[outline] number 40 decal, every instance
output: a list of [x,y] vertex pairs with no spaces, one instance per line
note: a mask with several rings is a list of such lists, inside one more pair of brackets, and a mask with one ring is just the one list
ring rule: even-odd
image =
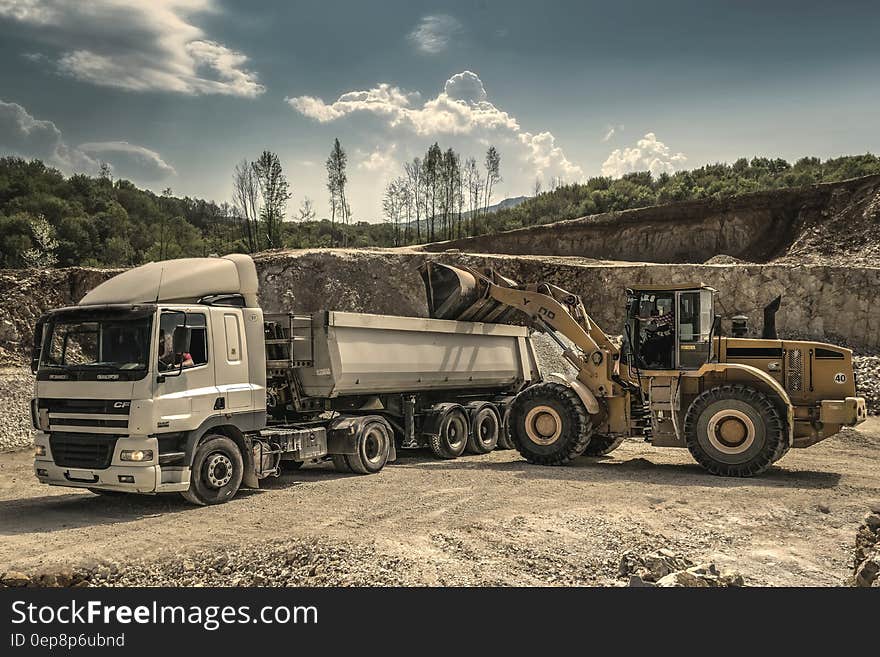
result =
[[833,381],[838,384],[842,384],[846,382],[847,381],[847,377],[845,373],[841,372],[835,374]]

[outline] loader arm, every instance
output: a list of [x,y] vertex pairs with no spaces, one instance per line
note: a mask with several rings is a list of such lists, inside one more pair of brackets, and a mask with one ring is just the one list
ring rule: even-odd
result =
[[[619,350],[597,324],[589,316],[579,296],[551,284],[541,283],[522,286],[489,270],[485,274],[469,266],[452,267],[429,261],[420,268],[428,291],[431,314],[440,318],[473,321],[498,321],[507,309],[518,310],[527,316],[532,327],[549,335],[561,348],[564,356],[577,370],[577,377],[597,398],[624,395],[618,382]],[[558,336],[563,336],[575,345],[574,350]]]

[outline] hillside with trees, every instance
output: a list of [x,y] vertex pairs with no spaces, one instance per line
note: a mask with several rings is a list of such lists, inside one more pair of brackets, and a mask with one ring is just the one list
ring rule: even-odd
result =
[[384,221],[354,223],[345,193],[345,156],[343,147],[334,141],[328,160],[328,188],[334,215],[319,219],[309,198],[294,212],[286,207],[296,181],[289,182],[278,156],[266,150],[252,162],[244,160],[235,167],[232,202],[218,202],[175,196],[170,188],[157,195],[122,179],[114,180],[108,170],[96,177],[79,174],[67,177],[39,161],[10,157],[0,158],[0,267],[103,266],[131,266],[152,260],[279,248],[394,246],[511,229],[605,212],[693,199],[731,197],[758,191],[827,182],[880,173],[880,158],[870,154],[829,159],[803,158],[792,164],[780,159],[755,158],[657,176],[643,171],[618,178],[597,177],[578,184],[560,185],[538,194],[517,206],[488,213],[493,188],[501,179],[501,156],[492,148],[482,163],[433,144],[425,155],[405,164],[401,175],[390,182],[383,202]]

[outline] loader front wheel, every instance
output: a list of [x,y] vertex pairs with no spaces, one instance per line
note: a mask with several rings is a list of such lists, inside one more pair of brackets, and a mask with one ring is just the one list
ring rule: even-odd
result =
[[748,386],[738,384],[718,386],[705,391],[692,402],[685,417],[684,430],[689,450],[697,462],[713,475],[747,477],[763,473],[781,453],[780,442],[786,440],[785,423],[776,406],[768,395]]
[[564,465],[583,453],[590,442],[592,429],[586,408],[573,390],[568,386],[557,383],[542,383],[530,387],[517,395],[512,404],[509,423],[510,433],[516,448],[528,462],[543,465]]

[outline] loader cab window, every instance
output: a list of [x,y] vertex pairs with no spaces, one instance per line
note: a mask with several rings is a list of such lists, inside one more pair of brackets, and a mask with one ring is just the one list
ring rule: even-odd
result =
[[675,316],[675,292],[646,292],[639,292],[633,308],[633,320],[631,324],[633,351],[638,367],[650,369],[673,369],[675,360],[674,356],[675,338],[674,334]]
[[174,370],[182,365],[184,370],[206,364],[208,360],[206,315],[199,313],[163,312],[160,319],[158,349],[158,371],[163,372]]
[[707,362],[710,350],[709,337],[713,320],[713,300],[711,290],[703,289],[699,290],[678,292],[678,313],[677,317],[678,335],[678,367],[682,369],[696,369]]

